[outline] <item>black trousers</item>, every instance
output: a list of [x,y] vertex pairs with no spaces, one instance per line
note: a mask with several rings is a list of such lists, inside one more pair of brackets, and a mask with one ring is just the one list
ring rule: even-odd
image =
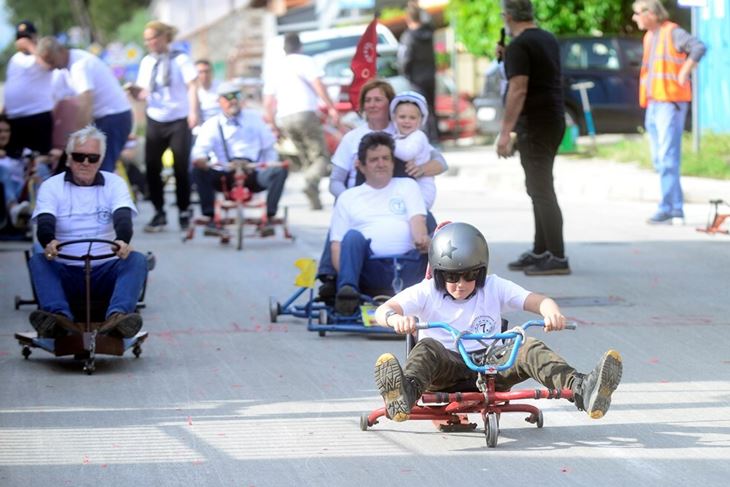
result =
[[188,209],[190,202],[190,156],[192,140],[192,134],[185,118],[169,122],[159,122],[147,117],[146,141],[145,150],[146,175],[150,199],[157,212],[162,212],[164,208],[164,202],[163,183],[161,178],[162,166],[162,155],[167,148],[171,148],[174,158],[174,172],[176,183],[176,193],[177,205],[180,211],[184,211]]
[[24,147],[42,154],[48,154],[52,147],[52,139],[54,123],[51,111],[8,120],[11,128],[11,137],[6,149],[7,153],[15,157],[19,157]]
[[520,154],[521,164],[524,170],[527,193],[532,200],[535,228],[533,252],[539,255],[548,250],[558,258],[564,257],[563,220],[561,211],[554,188],[553,173],[554,160],[565,130],[565,119],[558,119],[551,123],[546,123],[537,128],[530,128],[518,130],[517,146]]

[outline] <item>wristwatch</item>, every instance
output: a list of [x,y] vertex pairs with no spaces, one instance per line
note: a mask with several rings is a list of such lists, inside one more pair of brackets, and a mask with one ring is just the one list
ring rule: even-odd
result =
[[390,309],[387,311],[386,311],[384,320],[386,325],[386,326],[390,326],[388,323],[388,318],[392,316],[397,314],[394,310]]

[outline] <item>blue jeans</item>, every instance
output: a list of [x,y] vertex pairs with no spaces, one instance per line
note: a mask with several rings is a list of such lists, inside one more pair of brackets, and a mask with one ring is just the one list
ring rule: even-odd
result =
[[[132,251],[126,259],[115,259],[93,267],[91,271],[91,280],[92,300],[108,300],[109,304],[105,314],[107,318],[115,312],[128,313],[134,312],[147,275],[147,266],[145,257],[141,252]],[[61,314],[74,319],[69,302],[85,301],[85,273],[84,266],[73,266],[47,260],[43,253],[35,253],[30,259],[29,264],[31,277],[41,309],[52,313]]]
[[688,102],[668,102],[650,101],[645,114],[645,126],[650,138],[650,146],[653,165],[660,176],[661,190],[661,200],[659,204],[659,211],[674,216],[683,216],[683,196],[680,181],[681,142],[688,106]]
[[[370,240],[365,238],[359,231],[349,230],[345,235],[340,243],[340,271],[337,278],[337,290],[346,284],[358,290],[370,292],[375,291],[379,293],[391,290],[394,272],[392,259],[372,259],[373,252],[370,247]],[[403,255],[408,258],[401,261],[402,267],[400,274],[406,288],[424,279],[427,262],[427,256],[414,249]]]
[[105,157],[102,162],[101,170],[110,172],[114,172],[117,160],[123,149],[127,141],[132,129],[132,113],[131,110],[109,115],[94,120],[95,126],[107,136]]

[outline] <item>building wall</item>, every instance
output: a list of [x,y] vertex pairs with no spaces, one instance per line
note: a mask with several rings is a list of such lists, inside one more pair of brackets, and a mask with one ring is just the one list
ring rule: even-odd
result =
[[698,15],[697,36],[707,45],[707,52],[697,69],[698,78],[699,124],[702,131],[712,131],[718,133],[730,133],[730,76],[730,0],[707,0],[707,6],[696,10],[695,15]]

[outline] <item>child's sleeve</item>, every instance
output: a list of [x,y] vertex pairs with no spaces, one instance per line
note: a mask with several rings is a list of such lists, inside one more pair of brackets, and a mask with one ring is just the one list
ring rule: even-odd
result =
[[415,160],[422,152],[430,147],[427,137],[424,132],[417,130],[406,137],[395,141],[395,157],[404,161],[408,161]]
[[493,278],[495,278],[499,287],[499,291],[501,310],[502,312],[519,310],[520,311],[524,309],[524,303],[530,292],[513,282],[494,275]]
[[396,295],[393,299],[400,305],[403,310],[403,315],[406,316],[420,315],[428,298],[428,281],[424,279],[424,280],[416,284],[405,289]]

